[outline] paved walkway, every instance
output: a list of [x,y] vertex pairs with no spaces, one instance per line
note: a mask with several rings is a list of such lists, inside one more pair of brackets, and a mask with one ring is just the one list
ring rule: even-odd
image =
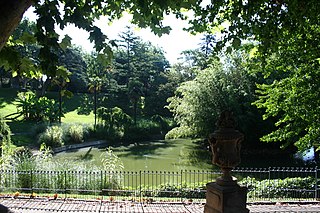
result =
[[[122,212],[137,213],[135,212],[148,213],[166,212],[175,213],[202,213],[204,209],[204,204],[184,203],[147,203],[125,202],[111,202],[94,200],[96,201],[72,200],[57,200],[35,199],[24,199],[0,198],[0,204],[1,204],[9,208],[13,213],[25,213],[30,212],[34,213],[57,212],[71,212],[75,213],[92,212]],[[258,205],[254,204],[248,204],[247,207],[252,213],[262,212],[293,213],[297,212],[302,213],[303,212],[313,213],[320,212],[320,204],[277,204],[273,205],[262,204]]]

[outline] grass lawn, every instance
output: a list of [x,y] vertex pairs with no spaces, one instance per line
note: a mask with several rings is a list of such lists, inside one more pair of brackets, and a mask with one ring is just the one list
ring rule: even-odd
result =
[[63,118],[62,117],[62,122],[65,123],[78,123],[93,124],[94,122],[94,115],[95,114],[91,113],[88,115],[78,115],[76,109],[65,114]]
[[[13,134],[12,139],[13,143],[17,146],[23,146],[31,144],[35,144],[36,138],[34,138],[33,133],[34,129],[37,125],[36,122],[17,120],[12,121],[6,121],[10,128]],[[80,105],[82,101],[82,94],[74,94],[73,98],[63,98],[64,104],[63,102],[65,113],[64,117],[62,119],[62,123],[75,123],[94,124],[94,116],[93,112],[88,115],[81,115],[77,114],[77,109]],[[15,100],[17,96],[18,90],[11,88],[0,88],[0,116],[6,116],[13,113],[17,113],[17,108],[15,104]],[[47,95],[48,97],[57,99],[57,93],[49,92]]]
[[10,114],[13,113],[17,112],[17,109],[15,105],[14,106],[14,101],[17,96],[17,90],[15,89],[7,88],[3,88],[1,89],[0,90],[0,115],[5,116]]
[[[81,105],[82,99],[82,94],[74,94],[73,98],[63,98],[64,104],[63,102],[65,114],[61,121],[64,123],[94,123],[94,116],[93,112],[88,115],[81,115],[77,114],[77,108]],[[0,88],[0,115],[5,116],[17,112],[16,104],[15,106],[14,101],[17,96],[17,89],[7,88]],[[24,132],[21,130],[28,130],[28,127],[32,126],[36,123],[32,122],[26,122],[18,121],[20,122],[12,121],[14,122],[9,122],[12,132]],[[47,97],[58,99],[57,93],[52,92],[48,92]]]

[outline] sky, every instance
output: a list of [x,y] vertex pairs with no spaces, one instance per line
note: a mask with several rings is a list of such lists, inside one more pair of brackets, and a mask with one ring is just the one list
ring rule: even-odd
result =
[[[201,35],[197,35],[195,36],[183,30],[183,28],[188,26],[187,22],[180,20],[176,19],[174,15],[169,15],[165,17],[163,24],[171,26],[172,30],[171,30],[170,34],[159,37],[153,34],[150,29],[138,29],[137,27],[133,28],[135,35],[140,36],[143,41],[150,41],[154,45],[163,49],[165,53],[165,56],[170,63],[173,64],[177,62],[181,52],[185,50],[197,48],[200,41]],[[62,39],[66,33],[72,38],[72,43],[76,45],[81,46],[85,51],[90,52],[93,50],[93,44],[89,40],[89,33],[76,27],[72,25],[68,25],[62,32],[58,27],[56,31]],[[103,33],[107,35],[111,39],[117,39],[119,33],[125,31],[126,26],[130,25],[130,18],[131,16],[127,14],[123,16],[120,20],[115,20],[110,27],[107,23],[107,18],[103,17],[96,21],[96,26],[100,27]],[[34,8],[29,8],[26,12],[24,16],[28,18],[33,21],[37,20],[36,19],[36,14],[34,14]]]

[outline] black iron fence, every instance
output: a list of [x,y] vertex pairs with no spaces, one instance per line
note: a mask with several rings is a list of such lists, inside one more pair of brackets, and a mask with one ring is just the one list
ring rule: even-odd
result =
[[[206,184],[215,180],[220,175],[220,171],[187,171],[183,170],[179,172],[151,171],[140,171],[136,172],[116,171],[112,172],[104,171],[24,171],[0,170],[0,190],[1,196],[16,196],[26,197],[31,196],[48,197],[93,199],[104,200],[166,201],[179,202],[183,201],[204,202],[206,189]],[[316,200],[320,198],[320,178],[319,180],[320,169],[314,168],[235,168],[232,173],[238,179],[238,183],[248,187],[248,201],[300,200]]]

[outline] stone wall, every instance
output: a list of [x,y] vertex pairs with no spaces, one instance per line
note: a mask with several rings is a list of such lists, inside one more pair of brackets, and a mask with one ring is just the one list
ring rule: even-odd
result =
[[63,152],[69,150],[82,148],[89,147],[93,147],[102,145],[106,145],[108,143],[104,140],[98,140],[100,141],[84,142],[84,143],[68,145],[60,147],[54,148],[51,150],[55,153]]

